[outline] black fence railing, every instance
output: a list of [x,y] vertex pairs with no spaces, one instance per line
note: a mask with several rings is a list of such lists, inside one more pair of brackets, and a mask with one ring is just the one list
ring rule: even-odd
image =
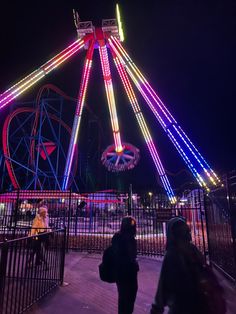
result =
[[[168,220],[172,217],[179,216],[184,217],[190,227],[193,242],[204,255],[206,260],[212,262],[234,280],[236,279],[236,248],[235,244],[236,226],[236,176],[232,175],[223,179],[223,186],[211,192],[206,198],[201,190],[187,191],[185,196],[176,205],[171,205],[165,197],[148,193],[144,196],[130,193],[122,194],[112,192],[100,192],[81,195],[67,191],[17,191],[0,195],[0,243],[0,252],[1,256],[0,267],[1,280],[0,285],[0,313],[21,313],[50,290],[62,282],[63,278],[64,252],[69,249],[91,252],[101,252],[110,244],[113,234],[119,230],[122,218],[128,214],[133,216],[137,222],[137,237],[138,251],[139,255],[158,256],[164,255],[166,242],[166,228]],[[42,241],[42,249],[47,262],[40,265],[35,265],[40,260],[35,242],[29,235],[33,220],[39,207],[43,204],[48,206],[50,228],[55,231],[49,234],[49,239]]]
[[206,202],[208,229],[210,256],[211,261],[227,275],[236,281],[236,172],[231,172],[230,174],[226,175],[222,178],[222,186],[212,191],[206,199]]
[[[177,209],[173,207],[161,211],[154,208],[138,208],[132,209],[130,213],[137,221],[137,237],[138,253],[142,255],[150,255],[155,256],[160,255],[164,255],[166,239],[166,228],[167,222],[171,217],[180,216],[185,218],[191,229],[193,241],[204,254],[206,254],[207,249],[206,226],[204,213],[198,208],[185,208]],[[68,247],[71,249],[85,250],[91,252],[101,252],[109,245],[113,234],[119,230],[121,221],[124,216],[128,214],[125,210],[124,212],[115,211],[112,213],[107,212],[103,213],[95,212],[91,214],[90,212],[85,213],[81,216],[76,217],[72,216],[70,220],[69,228]],[[57,220],[51,219],[57,225]],[[66,225],[68,223],[66,218]]]
[[171,217],[183,215],[191,228],[192,236],[193,241],[206,256],[207,248],[206,226],[203,203],[203,192],[196,190],[189,198],[185,200],[185,205],[171,205],[166,197],[162,195],[155,195],[150,192],[145,194],[144,196],[136,194],[119,194],[112,192],[100,192],[83,195],[76,194],[69,191],[65,192],[57,191],[18,191],[11,193],[0,195],[0,200],[4,205],[2,209],[2,224],[2,228],[12,229],[16,232],[18,227],[30,228],[38,208],[42,204],[47,204],[51,227],[60,228],[65,226],[67,231],[66,238],[66,245],[67,249],[85,250],[91,252],[101,252],[109,245],[113,234],[119,230],[122,218],[130,213],[137,221],[137,231],[138,253],[144,255],[150,255],[154,256],[163,255],[165,251],[166,233],[166,226],[167,222]]
[[5,242],[7,241],[24,237],[27,237],[29,234],[31,228],[30,226],[28,227],[9,227],[2,225],[1,224],[0,233],[0,244],[1,242]]
[[[8,238],[12,238],[14,234],[14,230],[5,230],[5,242],[0,242],[0,252],[1,256],[0,261],[0,314],[18,314],[22,313],[45,295],[51,290],[63,282],[64,270],[65,248],[65,229],[60,229],[35,236],[29,236],[6,240]],[[22,230],[22,235],[26,234],[26,230],[17,229],[17,238]]]

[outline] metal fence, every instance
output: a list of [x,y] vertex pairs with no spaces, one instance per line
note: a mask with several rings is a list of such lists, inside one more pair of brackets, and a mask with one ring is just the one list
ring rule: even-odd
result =
[[235,281],[236,279],[236,172],[232,172],[222,178],[222,186],[211,192],[206,199],[206,208],[208,227],[210,258],[213,264],[223,271],[226,275],[230,277]]
[[128,214],[133,216],[137,221],[137,235],[138,253],[142,255],[150,255],[154,256],[163,255],[165,251],[166,233],[166,226],[167,222],[171,217],[178,216],[183,216],[191,228],[192,236],[193,241],[206,257],[207,251],[207,243],[205,215],[203,205],[203,192],[196,190],[183,206],[171,205],[165,196],[149,194],[144,195],[132,194],[118,194],[111,191],[106,193],[100,192],[83,195],[79,195],[71,192],[49,191],[18,191],[0,196],[1,203],[6,205],[2,208],[2,226],[12,228],[16,233],[18,227],[29,227],[40,204],[47,204],[49,211],[50,223],[52,227],[60,228],[65,226],[67,230],[66,239],[66,245],[67,249],[84,250],[90,252],[101,252],[110,244],[113,234],[119,230],[122,218]]
[[[0,314],[18,314],[22,313],[51,290],[62,283],[64,274],[65,242],[65,229],[59,229],[44,234],[30,237],[29,236],[5,241],[0,243]],[[13,230],[5,230],[5,236],[13,237],[14,233]],[[40,254],[40,262],[36,264],[37,254]],[[19,227],[17,231],[17,237],[21,231]],[[26,232],[24,228],[22,235]]]
[[[193,242],[204,255],[206,260],[212,262],[229,276],[235,280],[236,276],[236,252],[235,248],[236,222],[236,175],[232,174],[223,179],[223,186],[212,192],[206,197],[201,190],[188,191],[187,195],[182,201],[175,205],[171,205],[165,196],[148,193],[140,195],[134,193],[120,194],[111,191],[91,193],[81,195],[67,191],[17,191],[0,195],[0,243],[0,252],[1,256],[0,267],[0,313],[21,313],[42,297],[49,291],[61,283],[63,279],[64,259],[65,250],[72,249],[90,252],[101,252],[110,244],[113,234],[119,230],[122,218],[127,215],[131,215],[137,220],[137,239],[138,251],[139,255],[158,256],[164,255],[166,242],[166,228],[168,220],[172,217],[179,216],[184,217],[190,227]],[[39,207],[46,204],[48,208],[50,227],[55,230],[51,234],[49,244],[43,244],[44,254],[48,263],[34,267],[30,258],[35,253],[34,242],[28,235],[34,218]]]

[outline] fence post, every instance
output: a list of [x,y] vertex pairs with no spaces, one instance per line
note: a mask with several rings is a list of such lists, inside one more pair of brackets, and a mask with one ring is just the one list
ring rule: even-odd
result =
[[[203,243],[203,247],[205,262],[207,262],[207,256],[209,260],[209,250],[208,252],[206,248],[205,233],[203,219],[204,215],[205,217],[205,221],[206,223],[206,218],[205,211],[206,213],[206,208],[202,208],[202,203],[200,189],[198,189],[198,199],[200,206],[199,211],[200,209],[200,215],[201,227]],[[204,201],[205,196],[203,193],[203,203]],[[198,219],[195,219],[195,224],[197,220],[198,222]],[[207,230],[206,231],[207,237],[208,235]],[[207,226],[206,224],[206,230],[207,228]]]
[[209,214],[207,204],[207,199],[208,197],[205,191],[204,193],[204,210],[205,214],[206,228],[207,237],[208,251],[209,262],[210,266],[212,264],[211,259],[211,247],[209,233]]
[[5,242],[1,244],[2,247],[1,252],[0,269],[0,313],[3,313],[4,299],[5,282],[6,278],[7,261],[8,249],[8,244],[9,243]]
[[226,177],[226,191],[228,208],[230,219],[231,232],[233,249],[234,258],[235,268],[236,270],[236,217],[235,210],[233,208],[233,206],[231,198],[231,189],[229,181],[229,175],[227,172]]
[[63,240],[61,250],[61,256],[60,273],[60,284],[63,285],[64,278],[64,274],[65,260],[66,244],[66,228],[64,228],[63,233]]
[[129,185],[128,201],[128,215],[130,216],[131,215],[132,207],[132,184]]
[[68,220],[67,228],[66,231],[67,229],[66,245],[66,252],[68,252],[69,248],[69,244],[70,228],[70,224],[72,215],[71,214],[71,201],[72,195],[72,191],[70,188],[69,195],[69,202],[68,207],[69,205],[68,212],[68,218],[67,216]]
[[78,222],[79,212],[79,208],[78,199],[76,202],[76,211],[75,216],[76,214],[75,219],[75,236],[77,236]]
[[17,189],[17,195],[14,211],[14,226],[13,235],[15,239],[15,235],[17,223],[18,218],[19,200],[20,191],[21,190]]
[[[94,202],[90,202],[89,211],[89,233],[90,233],[92,228],[93,222],[93,216]],[[95,197],[94,194],[93,192],[93,194],[93,201]]]

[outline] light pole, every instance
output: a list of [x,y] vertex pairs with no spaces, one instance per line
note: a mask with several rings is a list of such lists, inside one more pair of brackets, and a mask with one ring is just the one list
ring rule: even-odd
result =
[[152,192],[148,192],[149,198],[150,206],[151,208],[152,195],[154,194]]

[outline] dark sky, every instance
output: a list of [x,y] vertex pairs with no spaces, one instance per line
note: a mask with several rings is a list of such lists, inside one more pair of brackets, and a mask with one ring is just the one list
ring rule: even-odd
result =
[[[132,58],[143,72],[166,105],[209,163],[220,173],[236,168],[235,98],[236,49],[235,45],[236,33],[236,2],[232,0],[217,0],[213,1],[199,0],[176,0],[134,1],[120,1],[126,38],[124,45]],[[100,1],[41,1],[29,2],[24,1],[14,4],[9,2],[1,11],[0,25],[1,43],[1,64],[0,87],[1,93],[20,78],[34,70],[63,49],[77,37],[72,16],[72,8],[76,8],[82,20],[92,20],[95,25],[99,25],[102,18],[114,18],[115,2],[106,0]],[[79,56],[75,56],[71,61],[49,75],[44,81],[25,95],[20,99],[35,97],[38,86],[48,82],[55,84],[72,96],[76,96],[80,79],[82,61],[85,53],[81,52]],[[185,166],[174,150],[160,127],[156,126],[155,119],[144,109],[151,126],[153,135],[158,144],[164,165],[170,172],[177,173]],[[129,123],[129,115],[124,114],[124,120],[121,124],[125,139],[142,148],[143,143],[139,143],[139,133],[135,131],[136,125]],[[101,70],[99,63],[94,68],[95,78]],[[92,81],[91,88],[96,92],[97,84]],[[121,94],[121,89],[117,83],[117,94]],[[103,95],[103,85],[101,89],[99,97]],[[103,123],[109,125],[109,117]],[[96,101],[91,98],[94,106]],[[124,95],[120,102],[124,102]],[[4,116],[8,109],[4,109]],[[106,101],[101,102],[106,105]]]

